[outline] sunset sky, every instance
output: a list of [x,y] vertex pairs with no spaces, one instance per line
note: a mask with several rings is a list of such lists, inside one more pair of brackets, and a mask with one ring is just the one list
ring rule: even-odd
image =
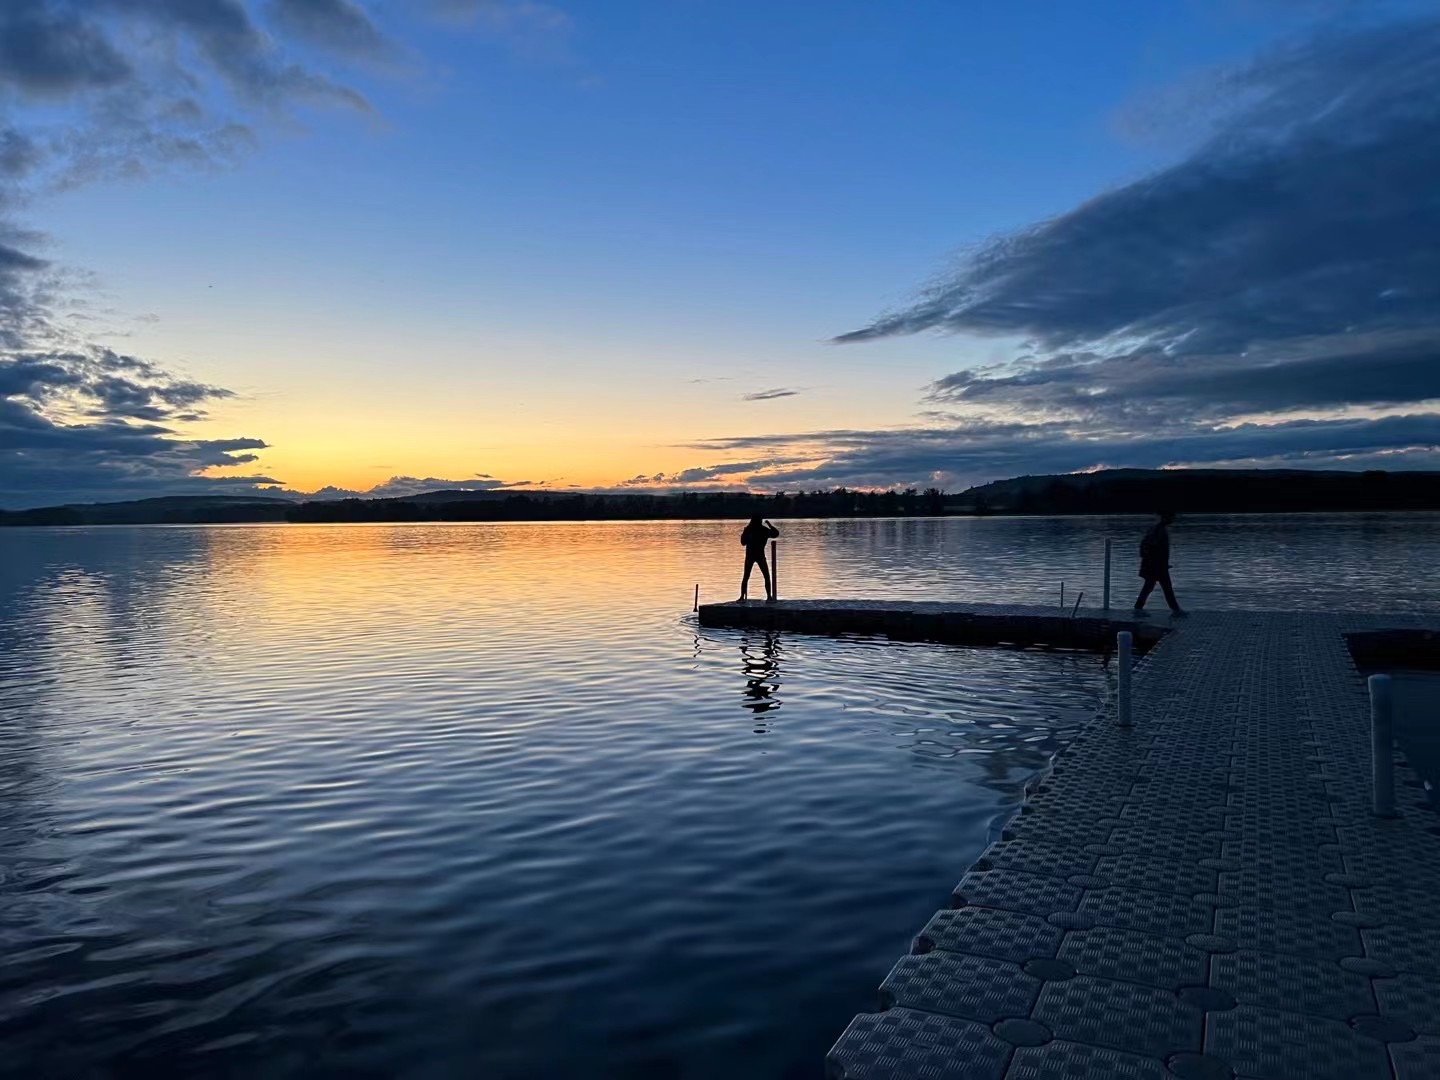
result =
[[1206,463],[1382,468],[1440,468],[1440,17],[1432,4],[1224,0],[1103,0],[1099,3],[828,0],[719,4],[600,0],[7,0],[0,12],[0,507],[277,487],[397,493],[454,484],[613,488],[965,485],[1028,472]]

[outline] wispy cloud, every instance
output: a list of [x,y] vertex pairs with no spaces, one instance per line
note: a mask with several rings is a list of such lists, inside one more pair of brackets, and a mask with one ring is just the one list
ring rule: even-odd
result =
[[347,56],[365,59],[383,60],[394,58],[398,51],[396,43],[379,29],[366,11],[352,0],[271,0],[269,11],[276,24],[294,36],[322,48]]
[[544,63],[566,63],[573,60],[572,41],[576,28],[573,18],[562,8],[536,0],[420,0],[433,17],[453,26],[472,29],[505,41],[513,51],[527,58]]
[[731,484],[743,476],[791,465],[802,459],[770,456],[765,458],[694,467],[670,473],[641,474],[620,483],[617,487],[682,488],[689,486],[713,486],[716,481],[725,481]]
[[569,14],[559,7],[536,0],[428,0],[429,9],[437,16],[451,22],[478,25],[497,32],[514,33],[569,33],[575,25]]
[[749,393],[742,395],[742,400],[749,401],[766,401],[795,396],[801,393],[803,388],[780,387]]

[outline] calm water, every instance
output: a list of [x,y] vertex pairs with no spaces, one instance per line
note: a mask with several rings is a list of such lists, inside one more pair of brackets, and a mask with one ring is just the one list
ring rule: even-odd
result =
[[[1098,707],[1107,673],[1094,656],[699,631],[687,613],[695,581],[709,599],[734,595],[738,523],[0,530],[0,1031],[7,1069],[26,1074],[735,1077],[817,1076],[824,1050],[949,889],[1024,782]],[[1038,600],[1099,589],[1103,536],[1117,535],[1116,598],[1131,591],[1137,520],[782,522],[781,588],[786,594]],[[1176,586],[1191,606],[1439,607],[1440,516],[1189,521],[1175,531]]]

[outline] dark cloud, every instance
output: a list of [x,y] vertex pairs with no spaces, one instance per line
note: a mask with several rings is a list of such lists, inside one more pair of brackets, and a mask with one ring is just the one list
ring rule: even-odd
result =
[[76,388],[83,382],[82,377],[62,364],[38,357],[15,357],[4,361],[0,361],[0,399],[24,397],[37,404],[56,392]]
[[350,0],[274,0],[269,7],[275,22],[292,34],[311,43],[336,52],[364,58],[385,58],[394,54],[394,44],[379,30],[366,12]]
[[1349,468],[1440,468],[1440,415],[1429,413],[1376,418],[1304,419],[1262,424],[1256,422],[1205,428],[1185,427],[1140,434],[1119,430],[1077,436],[1074,426],[1059,422],[979,422],[896,430],[840,430],[793,435],[747,436],[705,441],[701,448],[708,453],[772,451],[806,464],[748,471],[751,486],[770,488],[847,486],[874,487],[939,484],[953,490],[994,479],[1025,474],[1078,471],[1098,467],[1157,467],[1185,465],[1271,466],[1282,463],[1310,467]]
[[47,264],[44,260],[6,244],[0,244],[0,274],[34,271],[44,269]]
[[1215,134],[1179,165],[1098,197],[1051,221],[982,246],[913,306],[840,338],[849,341],[931,330],[1022,336],[1046,351],[1141,340],[1183,355],[1242,350],[1254,342],[1346,331],[1435,325],[1440,289],[1440,203],[1431,194],[1440,156],[1440,18],[1343,34],[1327,34],[1278,51],[1224,79],[1231,96],[1247,103],[1225,119]]
[[[357,89],[336,80],[297,44],[350,60],[390,60],[402,54],[357,0],[0,0],[0,507],[218,491],[283,490],[278,479],[260,474],[216,477],[209,470],[252,464],[266,444],[260,439],[193,439],[179,426],[205,419],[205,406],[234,395],[227,389],[179,377],[148,360],[117,353],[74,332],[75,320],[55,317],[67,297],[60,271],[32,251],[40,237],[17,228],[6,215],[43,193],[106,180],[143,178],[165,169],[227,167],[252,148],[263,125],[312,106],[336,106],[368,114],[371,105]],[[557,8],[523,2],[451,3],[445,13],[515,38],[565,28],[569,22]],[[490,490],[511,486],[487,473],[461,479],[396,476],[364,493],[323,488],[321,497],[395,497],[439,489]]]
[[749,401],[766,401],[798,395],[802,391],[798,388],[792,388],[782,387],[755,392],[742,395],[742,400]]
[[266,121],[301,106],[337,104],[368,111],[362,95],[297,59],[284,42],[262,28],[241,0],[6,0],[0,7],[0,348],[13,351],[56,347],[57,330],[51,315],[59,279],[33,251],[35,237],[14,227],[15,209],[46,192],[101,180],[141,178],[174,165],[190,168],[230,165],[255,144],[255,131],[249,118]]
[[191,42],[209,69],[218,74],[234,94],[257,103],[282,105],[294,101],[321,105],[338,104],[369,112],[370,106],[362,94],[287,56],[274,40],[252,19],[248,6],[240,0],[116,0],[95,0],[95,8],[108,8],[120,17],[127,17],[161,34]]
[[20,181],[40,165],[44,157],[43,152],[34,139],[22,132],[12,129],[0,131],[0,180]]
[[[10,216],[47,192],[113,179],[140,179],[166,169],[227,167],[252,149],[265,126],[315,106],[372,112],[364,95],[320,65],[332,60],[391,60],[403,55],[358,0],[0,0],[0,507],[216,491],[276,490],[281,481],[262,475],[215,477],[206,471],[253,463],[266,444],[258,439],[193,439],[180,426],[205,419],[205,406],[234,395],[224,388],[179,377],[152,362],[117,353],[75,332],[79,316],[56,317],[69,304],[64,272],[33,252],[41,238],[16,227]],[[531,1],[413,0],[412,6],[489,29],[521,46],[570,27],[562,11]],[[490,490],[511,486],[487,473],[460,480],[396,476],[366,492],[325,491],[332,495],[402,496],[443,488]]]
[[331,105],[368,113],[367,100],[291,47],[295,40],[346,55],[381,56],[386,41],[353,0],[273,0],[267,8],[274,25],[262,25],[259,0],[4,0],[0,7],[0,506],[246,489],[279,482],[265,475],[215,477],[206,470],[252,464],[266,444],[256,438],[194,439],[177,426],[204,420],[206,405],[234,395],[224,388],[178,377],[153,362],[115,352],[76,333],[76,319],[55,317],[69,301],[68,274],[34,252],[41,238],[14,225],[13,213],[46,192],[102,180],[141,178],[172,166],[204,168],[231,164],[256,143],[256,126],[306,107]]
[[267,476],[197,477],[204,470],[252,463],[267,443],[257,438],[195,439],[179,435],[169,423],[198,415],[195,406],[230,395],[226,390],[174,378],[151,363],[98,348],[77,352],[0,357],[0,506],[13,508],[66,502],[132,498],[160,494],[252,490],[255,484],[276,482]]
[[[50,325],[49,303],[51,296],[51,283],[48,276],[50,268],[47,261],[0,239],[0,355],[6,350],[24,349],[38,335],[46,334]],[[0,221],[0,233],[7,231]]]
[[[0,80],[28,98],[80,99],[118,92],[154,97],[180,88],[202,86],[207,75],[217,75],[228,90],[247,100],[279,104],[292,100],[369,108],[362,95],[288,56],[281,43],[259,26],[242,0],[9,0],[0,22]],[[308,40],[327,34],[331,44],[380,48],[385,41],[361,10],[342,0],[287,0],[276,5],[278,26]],[[188,66],[177,58],[188,48],[196,60]]]
[[191,421],[202,419],[204,414],[183,410],[206,401],[233,397],[233,391],[193,382],[177,382],[166,385],[155,385],[138,382],[116,375],[105,375],[86,385],[83,391],[98,400],[98,406],[88,411],[89,415],[157,421],[172,420]]
[[272,0],[273,33],[257,19],[258,4],[240,0],[5,0],[0,26],[0,178],[24,178],[38,190],[116,178],[138,178],[168,166],[227,166],[253,146],[255,124],[303,107],[336,106],[368,114],[372,108],[358,89],[337,81],[293,49],[292,43],[319,44],[339,54],[380,56],[389,43],[353,0]]
[[1388,334],[1340,335],[1281,343],[1238,354],[1178,358],[1162,350],[1141,350],[1104,357],[1060,355],[1045,361],[1016,364],[999,371],[965,371],[946,376],[932,386],[932,399],[992,409],[1005,408],[1096,422],[1157,424],[1175,418],[1206,422],[1246,414],[1357,406],[1385,407],[1440,400],[1440,353],[1432,336],[1423,332],[1397,332]]
[[0,85],[7,85],[27,97],[63,97],[81,91],[111,87],[130,79],[134,72],[99,25],[62,6],[30,0],[7,0],[4,11],[0,13]]
[[762,459],[725,463],[711,466],[693,467],[673,473],[642,474],[622,482],[618,487],[641,487],[703,485],[710,486],[712,482],[724,478],[733,478],[742,474],[751,474],[793,464],[806,459],[786,457],[768,457]]
[[1434,467],[1440,436],[1440,207],[1433,180],[1440,172],[1440,16],[1407,21],[1333,26],[1210,79],[1207,132],[1179,164],[1103,194],[1052,220],[980,245],[909,306],[837,339],[848,343],[927,331],[997,337],[1021,343],[1012,363],[954,372],[931,386],[931,401],[954,410],[948,427],[771,437],[720,443],[736,451],[805,449],[811,465],[767,473],[764,482],[917,482],[940,474],[973,483],[1021,472],[1066,471],[1102,465],[1261,463]]

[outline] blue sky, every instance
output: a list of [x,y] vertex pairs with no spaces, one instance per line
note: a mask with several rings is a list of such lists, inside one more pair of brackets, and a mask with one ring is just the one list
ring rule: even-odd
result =
[[[1202,463],[1435,466],[1434,385],[1411,355],[1431,347],[1428,297],[1374,309],[1386,281],[1398,297],[1423,270],[1390,248],[1359,252],[1374,273],[1345,277],[1343,247],[1317,253],[1355,318],[1343,327],[1306,314],[1304,297],[1327,289],[1263,278],[1196,306],[1152,290],[1146,265],[1203,269],[1173,291],[1198,296],[1221,274],[1213,227],[1168,230],[1171,222],[1240,221],[1244,211],[1215,201],[1225,169],[1254,171],[1261,151],[1233,149],[1256,131],[1267,155],[1303,157],[1318,139],[1347,143],[1322,85],[1376,94],[1378,154],[1403,154],[1405,132],[1380,130],[1407,77],[1425,87],[1436,18],[1418,7],[1265,0],[1069,3],[512,3],[499,0],[214,0],[183,20],[165,0],[21,0],[1,21],[0,125],[39,149],[11,174],[0,209],[20,252],[47,265],[14,270],[8,384],[15,434],[0,462],[0,505],[192,490],[245,490],[272,480],[290,489],[400,490],[438,480],[578,486],[971,484],[1023,471]],[[1353,378],[1319,400],[1233,394],[1255,365],[1347,365],[1356,371],[1377,355],[1394,395],[1356,391]],[[1292,211],[1284,198],[1225,242],[1265,267]],[[1409,171],[1367,196],[1402,208],[1395,235],[1435,227]],[[1345,205],[1349,176],[1340,167],[1290,200],[1297,206]],[[151,390],[141,412],[103,397],[95,381],[123,377]],[[152,404],[168,379],[217,391],[175,407]],[[1104,279],[1083,309],[1125,317],[1077,319],[1049,286],[1082,292]],[[985,243],[1041,227],[1002,260]],[[1389,89],[1369,69],[1389,49],[1399,57]],[[1218,331],[1257,306],[1267,312],[1242,334]],[[1026,282],[1001,310],[974,301]],[[1137,224],[1154,198],[1166,200],[1166,218]],[[1270,181],[1257,176],[1243,197],[1258,206]],[[118,354],[150,365],[143,377],[107,358]],[[1136,406],[1096,412],[1123,388]],[[1188,374],[1183,394],[1163,379],[1178,366]]]

